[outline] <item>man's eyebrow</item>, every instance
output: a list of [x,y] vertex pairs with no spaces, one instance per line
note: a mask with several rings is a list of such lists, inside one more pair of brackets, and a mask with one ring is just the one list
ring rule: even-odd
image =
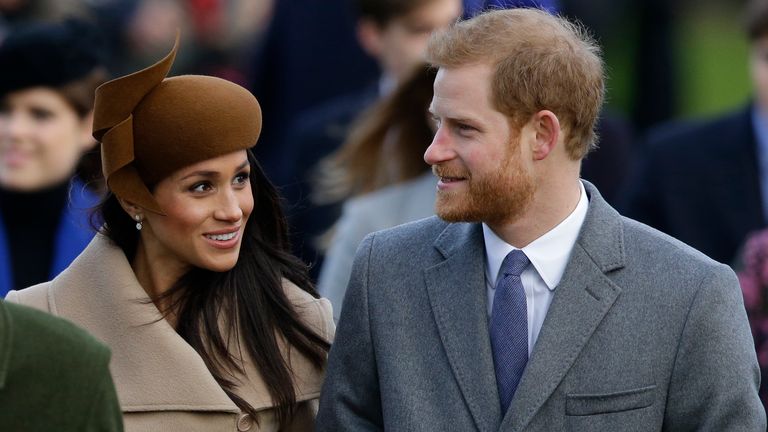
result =
[[[470,117],[458,115],[454,116],[448,115],[440,117],[441,121],[452,123],[462,123],[477,124],[480,122]],[[438,117],[436,116],[433,114],[434,117]]]

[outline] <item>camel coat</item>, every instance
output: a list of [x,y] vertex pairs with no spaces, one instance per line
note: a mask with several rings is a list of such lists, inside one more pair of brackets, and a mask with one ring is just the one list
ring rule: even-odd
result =
[[[62,273],[52,281],[9,293],[7,300],[38,308],[69,320],[85,329],[109,346],[113,353],[110,367],[124,416],[125,430],[129,432],[149,431],[180,432],[278,431],[272,402],[263,379],[244,353],[245,374],[234,374],[238,385],[235,392],[258,410],[258,418],[254,419],[243,413],[219,386],[196,351],[181,338],[166,320],[160,319],[160,313],[139,284],[123,252],[103,235],[97,235],[79,257]],[[289,431],[307,431],[312,430],[323,376],[307,359],[295,350],[288,350],[290,366],[295,375],[297,400],[302,402]],[[300,317],[323,337],[330,341],[335,331],[330,303],[324,299],[316,299],[287,281],[284,290]]]

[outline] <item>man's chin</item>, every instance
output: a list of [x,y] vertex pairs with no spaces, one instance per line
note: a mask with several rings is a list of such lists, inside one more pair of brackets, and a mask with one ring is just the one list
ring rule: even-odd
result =
[[455,223],[458,222],[480,222],[481,218],[474,212],[467,208],[458,208],[445,205],[440,205],[439,202],[436,206],[436,215],[441,219],[447,222]]

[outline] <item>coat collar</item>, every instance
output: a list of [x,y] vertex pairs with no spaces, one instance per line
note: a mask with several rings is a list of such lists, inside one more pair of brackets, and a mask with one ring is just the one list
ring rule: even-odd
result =
[[596,188],[588,182],[583,182],[590,201],[586,217],[570,259],[544,322],[540,335],[510,409],[502,421],[495,379],[487,318],[487,297],[484,278],[483,236],[480,224],[448,224],[433,245],[443,256],[444,260],[425,269],[425,280],[436,323],[452,369],[477,426],[480,431],[499,430],[499,425],[512,427],[508,430],[523,430],[560,382],[593,332],[620,293],[620,288],[611,282],[605,274],[625,266],[624,239],[621,218],[602,198]]
[[[112,351],[111,369],[121,403],[124,412],[157,411],[169,410],[239,412],[238,408],[229,398],[215,380],[196,351],[180,337],[160,313],[139,284],[123,252],[103,235],[99,234],[69,268],[52,281],[48,301],[53,313],[67,318],[90,332],[110,347]],[[236,374],[235,379],[240,383],[235,392],[258,410],[273,406],[265,382],[246,357],[246,375]],[[301,354],[293,352],[289,359],[297,383],[297,401],[318,397],[322,378]],[[290,284],[286,289],[289,299],[293,300],[291,290],[299,290]]]

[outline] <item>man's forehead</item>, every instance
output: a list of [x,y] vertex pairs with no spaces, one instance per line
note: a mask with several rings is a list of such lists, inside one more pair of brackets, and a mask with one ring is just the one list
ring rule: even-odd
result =
[[482,63],[471,63],[469,64],[454,66],[443,66],[439,67],[435,80],[435,89],[440,84],[447,83],[451,84],[472,83],[477,83],[489,85],[491,79],[493,74],[493,69],[490,64]]
[[436,76],[434,84],[434,92],[430,109],[437,109],[436,106],[450,105],[454,103],[469,104],[482,104],[489,102],[490,84],[490,73],[482,67],[472,66],[463,66],[455,68],[440,68]]

